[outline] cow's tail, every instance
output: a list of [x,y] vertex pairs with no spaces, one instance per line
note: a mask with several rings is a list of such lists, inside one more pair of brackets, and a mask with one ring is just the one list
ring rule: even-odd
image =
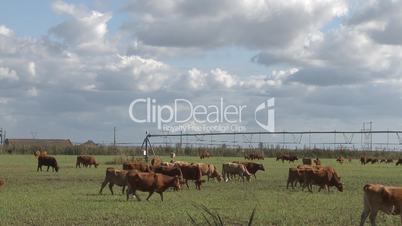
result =
[[364,184],[363,191],[365,191],[366,192],[367,190],[368,192],[371,185],[370,184],[366,184],[365,186]]

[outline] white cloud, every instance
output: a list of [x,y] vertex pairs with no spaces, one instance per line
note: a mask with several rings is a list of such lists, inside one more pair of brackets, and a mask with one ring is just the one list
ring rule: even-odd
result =
[[0,65],[0,81],[2,80],[17,81],[19,80],[18,73],[17,75],[16,71],[6,67],[1,67]]
[[7,36],[12,36],[14,33],[12,30],[5,26],[4,25],[0,25],[0,35]]

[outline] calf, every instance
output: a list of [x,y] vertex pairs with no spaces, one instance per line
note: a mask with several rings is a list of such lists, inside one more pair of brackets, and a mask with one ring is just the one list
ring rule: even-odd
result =
[[196,188],[196,189],[201,190],[201,184],[206,181],[202,180],[202,173],[200,168],[198,165],[194,164],[195,165],[178,165],[180,168],[182,172],[187,188],[189,188],[188,181],[189,180],[194,180],[194,181]]
[[330,170],[323,168],[317,170],[313,169],[309,169],[304,172],[304,180],[305,184],[304,187],[307,186],[309,191],[312,192],[312,185],[316,185],[320,186],[319,191],[323,188],[327,187],[328,193],[330,190],[330,186],[335,186],[341,193],[343,190],[343,185],[340,181],[340,177],[338,177],[335,173]]
[[97,162],[94,156],[84,155],[78,155],[76,161],[76,169],[77,167],[81,168],[81,164],[82,165],[87,168],[89,166],[90,168],[93,164],[95,168],[97,168],[99,164]]
[[131,193],[136,197],[138,201],[141,201],[139,197],[136,192],[138,190],[146,192],[150,192],[146,200],[150,200],[149,199],[154,192],[160,193],[161,201],[163,201],[163,192],[172,186],[174,188],[179,191],[181,187],[179,178],[177,176],[173,177],[157,173],[148,173],[132,172],[127,173],[127,182],[128,186],[127,197],[128,201]]
[[226,182],[234,175],[239,175],[242,179],[243,183],[244,181],[244,176],[246,176],[248,182],[250,179],[251,174],[248,171],[246,167],[242,164],[234,163],[224,163],[222,166],[222,174]]
[[246,162],[234,161],[231,163],[234,163],[243,164],[246,168],[250,174],[252,174],[256,179],[256,173],[258,170],[265,171],[265,169],[263,165],[263,164],[252,162]]
[[125,170],[121,170],[110,167],[109,166],[106,170],[106,175],[104,180],[102,184],[100,189],[99,194],[101,194],[105,186],[109,183],[109,188],[113,196],[114,192],[113,191],[113,186],[115,185],[123,187],[122,188],[122,193],[124,194],[126,184],[127,186],[126,176],[128,171]]
[[150,166],[148,164],[141,162],[135,162],[129,163],[131,162],[126,162],[124,163],[123,164],[123,170],[137,170],[141,172],[150,172],[152,171]]
[[376,217],[379,210],[387,214],[400,215],[402,225],[402,215],[401,211],[402,199],[402,187],[398,187],[386,186],[379,184],[367,184],[363,187],[364,193],[363,199],[364,201],[364,205],[363,210],[361,214],[360,226],[363,226],[368,216],[369,216],[370,222],[372,226],[376,226]]
[[39,171],[39,168],[42,172],[42,166],[47,166],[47,171],[49,171],[49,167],[52,167],[52,171],[54,171],[58,172],[59,168],[57,161],[53,156],[38,156],[38,164],[37,171]]

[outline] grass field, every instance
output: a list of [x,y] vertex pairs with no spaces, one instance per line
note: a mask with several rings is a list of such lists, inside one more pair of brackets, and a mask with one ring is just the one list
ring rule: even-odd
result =
[[[113,159],[113,156],[96,156],[101,165],[97,168],[75,169],[75,156],[56,156],[61,167],[59,173],[45,172],[36,172],[36,159],[30,155],[0,155],[0,178],[6,180],[6,185],[0,189],[0,225],[190,225],[188,214],[201,219],[201,212],[193,204],[202,204],[219,213],[230,226],[235,222],[246,223],[254,207],[256,207],[255,225],[358,225],[362,206],[362,186],[367,183],[382,183],[391,185],[402,185],[402,168],[397,167],[393,164],[389,165],[381,164],[361,166],[358,160],[342,165],[337,164],[334,160],[324,159],[322,164],[334,166],[341,175],[345,189],[343,193],[339,192],[333,187],[330,193],[324,192],[318,193],[316,188],[312,194],[306,191],[286,189],[286,180],[289,167],[300,163],[289,164],[269,159],[263,161],[266,171],[257,173],[257,180],[253,179],[250,183],[232,182],[225,183],[209,182],[203,184],[201,191],[196,191],[193,184],[179,192],[165,192],[164,197],[164,203],[160,201],[159,195],[155,195],[148,201],[137,202],[134,197],[128,202],[122,194],[120,187],[114,186],[115,196],[111,195],[106,186],[102,195],[97,195],[105,173],[105,168],[112,165],[101,164]],[[241,158],[216,157],[204,160],[192,157],[178,157],[179,160],[214,163],[220,168],[222,163]],[[380,213],[377,219],[379,225],[400,225],[399,217],[389,216]],[[140,197],[144,200],[148,194],[139,192]]]

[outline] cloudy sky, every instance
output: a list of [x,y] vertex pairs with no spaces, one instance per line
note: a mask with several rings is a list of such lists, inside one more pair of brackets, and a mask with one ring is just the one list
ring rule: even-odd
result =
[[[91,138],[98,142],[112,142],[113,126],[117,127],[119,142],[139,142],[146,131],[156,132],[155,124],[137,124],[131,121],[128,112],[129,104],[136,98],[153,97],[160,103],[170,103],[176,98],[188,98],[199,104],[215,104],[222,97],[230,104],[258,104],[262,100],[275,97],[276,130],[360,130],[363,121],[374,121],[374,129],[402,129],[402,2],[397,0],[366,0],[356,1],[326,0],[322,1],[302,0],[279,1],[275,0],[196,0],[133,0],[111,1],[102,0],[72,1],[29,1],[15,0],[0,3],[0,126],[6,129],[9,137],[20,138],[70,138],[78,143]],[[259,128],[247,123],[249,132]]]

